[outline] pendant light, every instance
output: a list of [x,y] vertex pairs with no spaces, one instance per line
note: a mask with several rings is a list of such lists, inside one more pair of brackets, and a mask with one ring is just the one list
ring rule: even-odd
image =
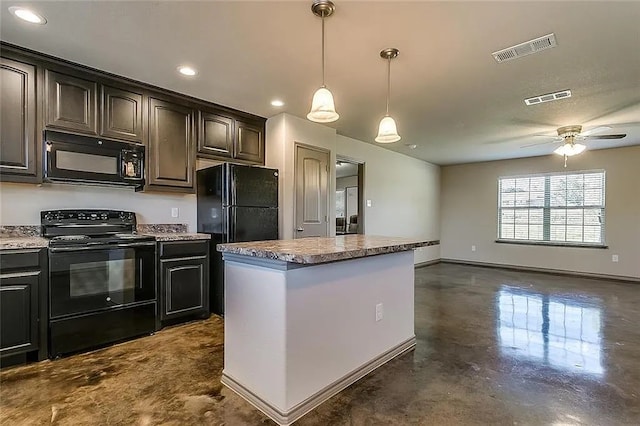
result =
[[335,7],[334,3],[328,0],[315,0],[310,8],[314,14],[322,19],[322,86],[314,93],[311,110],[306,117],[311,121],[321,123],[327,123],[336,121],[340,116],[336,111],[332,93],[325,87],[325,39],[324,22],[325,18],[330,16],[335,12]]
[[399,55],[399,50],[394,48],[386,48],[379,53],[381,57],[388,60],[387,96],[386,113],[380,122],[379,127],[378,134],[374,141],[381,143],[391,143],[399,141],[401,138],[398,133],[396,124],[393,118],[389,114],[390,84],[390,69],[391,59],[395,58]]
[[553,153],[564,156],[564,167],[567,168],[567,161],[568,157],[576,155],[582,153],[586,148],[586,146],[575,142],[575,136],[570,135],[565,138],[563,145],[556,149]]

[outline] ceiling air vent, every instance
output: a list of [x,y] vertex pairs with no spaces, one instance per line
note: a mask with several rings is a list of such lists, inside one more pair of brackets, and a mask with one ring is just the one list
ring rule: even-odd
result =
[[565,90],[559,92],[541,95],[526,99],[524,101],[526,105],[533,105],[562,99],[571,97],[571,90]]
[[503,49],[492,53],[493,56],[498,63],[500,63],[518,58],[557,46],[555,35],[552,33],[505,49]]

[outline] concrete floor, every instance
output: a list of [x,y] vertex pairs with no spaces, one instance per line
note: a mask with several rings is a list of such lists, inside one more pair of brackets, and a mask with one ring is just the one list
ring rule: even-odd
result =
[[[388,363],[302,418],[296,425],[579,425],[640,425],[640,284],[625,283],[446,264],[416,269],[416,349]],[[174,425],[185,424],[268,425],[273,423],[239,397],[219,384],[222,362],[222,319],[215,318],[166,329],[154,335],[94,352],[2,371],[0,375],[0,424],[49,424],[52,418],[59,425],[105,424]]]

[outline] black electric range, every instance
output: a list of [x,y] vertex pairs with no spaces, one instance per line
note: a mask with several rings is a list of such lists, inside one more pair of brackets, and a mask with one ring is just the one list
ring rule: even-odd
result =
[[96,347],[155,331],[156,327],[156,257],[154,237],[136,234],[136,216],[132,211],[92,210],[57,210],[41,212],[42,235],[49,239],[49,353],[51,357]]

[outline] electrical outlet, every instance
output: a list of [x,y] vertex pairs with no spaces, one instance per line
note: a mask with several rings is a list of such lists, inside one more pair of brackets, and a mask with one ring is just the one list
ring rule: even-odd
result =
[[179,208],[171,208],[171,217],[174,218],[178,218],[179,216]]
[[617,254],[613,254],[615,255],[612,255],[612,262],[613,262],[617,263],[619,260],[619,258]]
[[380,321],[383,319],[384,313],[383,309],[383,305],[384,304],[380,303],[376,305],[375,310],[375,316],[376,322]]
[[471,251],[474,252],[476,251],[476,246],[474,245],[471,246]]
[[367,207],[372,207],[372,200],[366,200],[366,203]]

